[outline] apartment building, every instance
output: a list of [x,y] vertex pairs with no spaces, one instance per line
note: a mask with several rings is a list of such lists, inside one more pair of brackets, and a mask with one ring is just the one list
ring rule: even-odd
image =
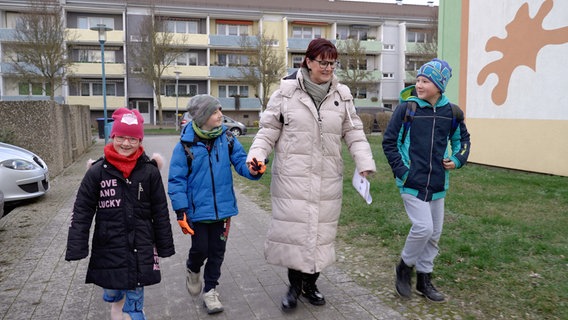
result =
[[[102,24],[109,28],[104,46],[106,105],[108,111],[125,106],[138,109],[149,123],[157,123],[157,98],[151,85],[139,79],[140,69],[129,60],[128,45],[140,39],[139,26],[146,16],[153,15],[165,21],[165,31],[183,38],[183,53],[164,71],[160,98],[165,124],[175,123],[175,111],[183,112],[192,95],[208,93],[220,98],[224,113],[248,125],[258,120],[261,103],[254,87],[239,79],[241,72],[239,67],[250,63],[242,43],[243,37],[253,37],[262,32],[274,39],[271,46],[285,59],[287,72],[291,73],[299,67],[308,44],[314,38],[324,37],[338,44],[349,39],[358,39],[365,50],[366,60],[358,64],[372,73],[369,87],[352,89],[357,108],[371,110],[382,107],[392,108],[397,104],[399,91],[414,80],[415,72],[425,59],[416,48],[419,44],[431,41],[432,24],[437,14],[437,7],[361,2],[334,0],[314,0],[307,2],[296,0],[238,0],[166,0],[158,2],[139,0],[114,1],[58,0],[63,8],[66,29],[74,36],[67,41],[70,56],[74,63],[63,86],[56,91],[55,100],[61,103],[90,105],[93,119],[101,117],[104,108],[101,51],[97,33],[92,27]],[[28,1],[5,0],[0,3],[0,100],[28,100],[49,99],[44,90],[46,83],[22,82],[15,77],[2,48],[13,40],[13,31],[20,15],[31,7]]]

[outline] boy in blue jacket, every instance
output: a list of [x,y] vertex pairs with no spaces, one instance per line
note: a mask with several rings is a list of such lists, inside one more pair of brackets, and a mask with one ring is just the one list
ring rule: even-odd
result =
[[[418,69],[416,84],[403,89],[401,93],[401,102],[395,110],[384,134],[382,147],[394,174],[408,216],[412,225],[401,254],[401,259],[396,268],[396,292],[403,298],[411,298],[411,283],[412,269],[416,267],[417,279],[416,289],[418,293],[435,302],[443,302],[446,298],[431,284],[431,274],[433,270],[433,262],[438,253],[438,244],[442,231],[444,216],[444,198],[449,185],[449,170],[460,168],[466,164],[470,149],[470,137],[463,119],[463,112],[456,106],[451,104],[443,93],[451,76],[451,68],[444,60],[434,59]],[[407,112],[413,110],[412,105],[416,106],[414,114]]]
[[[236,172],[242,176],[255,181],[260,178],[265,169],[264,163],[246,164],[247,154],[240,142],[230,134],[222,123],[223,119],[220,101],[209,95],[196,95],[188,102],[188,112],[193,120],[182,131],[180,141],[173,150],[169,172],[168,192],[180,226],[184,234],[191,234],[191,246],[186,264],[187,270],[186,286],[191,296],[197,296],[203,290],[202,298],[208,314],[224,311],[216,287],[221,274],[221,266],[224,259],[231,217],[238,214],[237,202],[234,191],[231,164],[235,168]],[[203,279],[204,287],[201,280],[200,270],[205,262]]]

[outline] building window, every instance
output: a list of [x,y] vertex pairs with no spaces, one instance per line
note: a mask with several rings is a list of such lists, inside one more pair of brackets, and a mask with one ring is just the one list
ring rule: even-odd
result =
[[292,30],[292,38],[303,39],[310,39],[321,38],[322,36],[322,29],[321,27],[299,26],[294,26]]
[[219,98],[228,98],[230,97],[239,96],[243,98],[248,98],[249,94],[249,88],[248,86],[236,85],[220,85],[218,86],[219,94]]
[[217,35],[239,36],[248,35],[249,33],[249,27],[248,25],[226,24],[218,24],[217,27]]
[[167,20],[164,22],[165,26],[166,32],[174,33],[187,34],[197,34],[199,33],[198,26],[198,21],[177,21]]
[[304,58],[304,56],[294,55],[292,58],[293,68],[300,68]]
[[[103,94],[102,82],[81,82],[80,87],[80,96],[102,96]],[[117,96],[116,84],[114,83],[106,83],[106,96]]]
[[[360,60],[356,59],[347,59],[347,70],[367,70],[367,60],[365,59]],[[338,66],[341,67],[342,67],[342,65]]]
[[[98,63],[102,61],[101,50],[80,49],[78,52],[78,62],[85,63],[93,63],[97,62]],[[115,51],[108,50],[110,51],[105,51],[105,63],[115,63],[116,61]]]
[[337,33],[336,35],[338,40],[343,40],[352,39],[361,41],[365,41],[367,40],[368,26],[338,26],[337,29]]
[[248,65],[249,63],[249,58],[247,55],[239,54],[227,54],[222,53],[218,54],[218,65],[223,66],[231,66],[229,67]]
[[382,76],[383,79],[394,79],[394,73],[383,73]]
[[411,58],[407,58],[405,62],[405,71],[416,71],[424,64],[429,60],[420,60]]
[[422,31],[407,31],[407,42],[412,43],[426,43],[427,41],[427,33]]
[[383,50],[387,51],[391,51],[395,50],[395,48],[394,44],[383,44]]
[[355,90],[352,90],[352,93],[355,98],[360,99],[366,99],[367,97],[367,89],[365,88],[355,88]]
[[198,64],[198,54],[195,52],[187,52],[178,56],[174,62],[174,65],[181,66],[197,66]]
[[49,84],[35,83],[25,82],[21,82],[18,84],[19,94],[19,95],[24,96],[46,96],[45,92],[50,92],[49,88],[50,88]]
[[106,17],[78,17],[78,28],[81,29],[90,29],[91,27],[95,27],[99,24],[103,24],[110,28],[115,29],[114,22],[114,18]]
[[[178,84],[178,96],[193,96],[197,95],[198,89],[198,85],[194,84]],[[175,97],[175,84],[169,84],[165,85],[165,94],[166,96]]]

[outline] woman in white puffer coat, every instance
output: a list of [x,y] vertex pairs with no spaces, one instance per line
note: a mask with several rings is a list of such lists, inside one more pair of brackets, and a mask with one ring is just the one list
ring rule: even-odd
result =
[[342,139],[346,143],[360,173],[365,177],[376,170],[370,146],[364,133],[362,123],[356,112],[349,88],[339,83],[334,73],[337,62],[337,49],[329,40],[319,38],[311,41],[299,71],[283,79],[278,90],[273,93],[260,120],[260,129],[254,139],[247,158],[248,163],[255,159],[266,159],[274,149],[271,186],[272,216],[265,245],[265,256],[268,263],[287,267],[290,284],[288,292],[282,301],[282,308],[286,310],[295,309],[300,292],[312,305],[325,305],[325,299],[316,286],[316,281],[321,271],[336,260],[334,244],[342,202],[343,180]]

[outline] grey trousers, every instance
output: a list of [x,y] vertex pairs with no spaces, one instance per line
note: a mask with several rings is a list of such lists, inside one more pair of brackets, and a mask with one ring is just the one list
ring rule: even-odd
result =
[[433,270],[433,262],[439,251],[438,242],[442,232],[444,217],[444,198],[428,202],[419,199],[409,194],[402,194],[401,196],[408,216],[412,223],[412,226],[406,240],[401,256],[406,265],[411,266],[415,266],[417,272],[426,273],[431,273]]

